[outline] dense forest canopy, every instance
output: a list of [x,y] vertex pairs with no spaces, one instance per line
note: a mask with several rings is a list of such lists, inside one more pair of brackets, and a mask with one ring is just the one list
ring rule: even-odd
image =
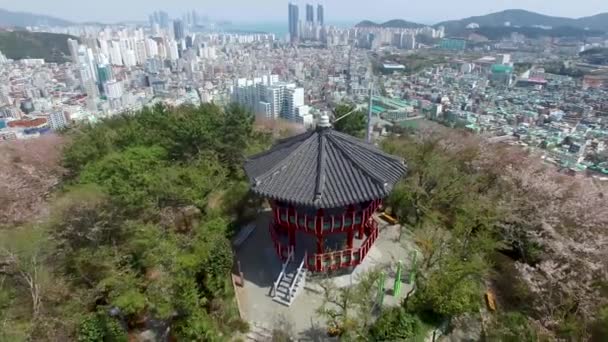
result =
[[[551,167],[543,164],[538,157],[515,148],[488,143],[481,138],[439,128],[433,131],[423,131],[390,138],[383,143],[388,152],[400,155],[408,160],[409,174],[394,190],[387,202],[407,232],[412,232],[423,256],[415,286],[416,290],[404,303],[405,310],[411,315],[450,321],[453,329],[458,329],[459,318],[469,317],[478,322],[486,322],[483,335],[490,341],[585,340],[602,341],[607,339],[606,331],[608,303],[608,213],[605,209],[606,186],[589,179],[576,179],[559,173]],[[483,294],[488,290],[496,294],[500,313],[479,318],[480,308],[484,307]]]
[[69,60],[70,53],[67,42],[68,39],[79,39],[71,35],[42,32],[32,32],[24,30],[16,30],[14,31],[0,31],[0,50],[5,54],[7,58],[16,60],[27,58],[40,58],[50,63],[63,63]]
[[[276,137],[293,129],[270,121],[254,126],[252,114],[236,106],[158,107],[112,117],[94,125],[77,125],[60,136],[49,136],[39,140],[0,146],[0,156],[11,161],[0,168],[0,204],[6,205],[0,229],[0,341],[125,341],[143,332],[188,341],[230,340],[237,332],[247,330],[248,325],[239,318],[230,277],[234,259],[229,241],[236,229],[256,215],[260,200],[250,197],[241,164],[246,156],[267,149]],[[329,331],[345,340],[422,340],[431,328],[446,322],[450,330],[470,332],[479,325],[480,336],[488,341],[608,340],[608,212],[605,205],[606,185],[567,176],[542,163],[538,157],[512,147],[490,144],[483,138],[435,126],[432,130],[400,131],[380,142],[383,149],[408,161],[408,176],[396,185],[385,204],[401,225],[402,235],[416,242],[420,257],[413,289],[400,306],[373,311],[379,272],[367,272],[358,286],[341,288],[326,287],[318,315],[326,318]],[[365,114],[356,112],[335,124],[335,128],[361,137],[365,134]],[[484,292],[495,293],[499,309],[493,313],[485,309]],[[353,108],[341,105],[335,112],[337,116],[350,112]]]
[[179,340],[215,340],[247,328],[236,311],[228,275],[232,266],[232,252],[229,240],[234,226],[247,212],[243,205],[247,200],[247,186],[240,168],[245,155],[265,149],[271,142],[271,134],[253,130],[253,115],[235,106],[224,109],[212,105],[171,108],[159,106],[110,118],[93,126],[83,125],[69,130],[64,138],[69,141],[63,151],[64,180],[52,199],[49,218],[44,222],[1,231],[0,242],[2,261],[0,284],[0,340],[99,341],[126,341],[125,327],[133,333],[153,326],[157,334],[164,334],[169,326],[172,335]]

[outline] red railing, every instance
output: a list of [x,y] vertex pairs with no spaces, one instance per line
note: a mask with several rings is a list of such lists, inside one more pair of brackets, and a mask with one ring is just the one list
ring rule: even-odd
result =
[[[309,255],[305,263],[307,269],[317,272],[320,272],[355,266],[362,262],[377,239],[379,234],[378,226],[376,220],[371,220],[368,226],[369,234],[367,238],[359,248],[345,249],[345,250]],[[275,251],[281,260],[284,261],[288,258],[290,248],[288,244],[282,243],[276,231],[276,225],[270,223],[269,228],[270,234],[274,247]]]
[[[364,210],[356,212],[345,212],[339,215],[321,216],[321,225],[323,234],[340,233],[352,229],[357,230],[367,223],[374,213],[383,202],[380,200],[373,200]],[[311,233],[316,233],[317,219],[316,215],[299,214],[297,211],[287,208],[276,206],[272,208],[274,217],[276,223],[289,226],[291,225],[295,226],[296,230],[299,230]],[[325,223],[329,223],[329,229],[325,229]],[[348,224],[344,223],[349,220]]]
[[361,247],[357,249],[350,249],[339,251],[320,254],[315,254],[309,257],[306,263],[309,270],[319,272],[355,266],[362,262],[377,239],[379,234],[377,223],[372,219],[371,230],[369,235]]
[[379,231],[376,221],[372,220],[371,226],[371,230],[370,234],[366,240],[363,244],[359,249],[360,257],[361,262],[366,256],[378,237]]

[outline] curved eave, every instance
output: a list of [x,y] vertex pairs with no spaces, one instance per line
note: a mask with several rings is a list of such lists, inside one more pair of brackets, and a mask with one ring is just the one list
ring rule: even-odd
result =
[[392,190],[392,186],[389,188],[388,186],[386,191],[378,196],[372,196],[359,198],[354,201],[346,201],[326,202],[322,200],[320,202],[313,199],[304,201],[300,199],[288,198],[274,195],[276,194],[269,193],[262,191],[258,191],[252,186],[251,191],[257,195],[271,200],[283,202],[294,206],[301,207],[316,209],[337,208],[346,206],[352,204],[360,203],[374,200],[378,199],[382,199],[388,196]]

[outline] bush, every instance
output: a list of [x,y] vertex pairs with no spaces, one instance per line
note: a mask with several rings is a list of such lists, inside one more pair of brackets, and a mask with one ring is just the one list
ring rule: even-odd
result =
[[464,314],[478,311],[482,303],[482,290],[479,278],[470,276],[468,272],[478,272],[474,270],[473,261],[463,262],[458,265],[450,264],[434,271],[430,274],[427,282],[415,292],[410,301],[408,301],[408,306],[415,312],[419,312],[430,311],[439,316],[446,317],[455,317]]
[[233,255],[230,243],[224,236],[218,236],[211,238],[206,244],[206,249],[208,252],[208,256],[202,265],[203,271],[203,285],[208,294],[215,295],[223,294],[227,276],[228,276],[233,264]]
[[608,306],[607,306],[600,310],[597,320],[592,324],[591,331],[591,341],[593,342],[608,341]]
[[388,310],[384,311],[371,328],[370,333],[371,340],[376,341],[397,341],[409,339],[419,334],[422,329],[422,321],[416,316],[407,312],[401,307],[395,307]]
[[500,303],[507,311],[517,311],[525,313],[530,313],[532,304],[534,299],[533,294],[527,285],[521,277],[512,259],[500,253],[494,253],[492,257],[494,268],[491,277],[493,289],[496,291],[496,296],[501,299]]
[[145,308],[146,304],[146,300],[145,296],[135,289],[129,289],[124,293],[123,293],[118,296],[113,300],[113,304],[119,308],[127,315],[136,315],[142,312]]
[[500,314],[496,319],[486,334],[486,340],[490,341],[513,342],[533,342],[538,340],[536,330],[530,323],[526,316],[518,312],[510,312],[508,313]]
[[78,330],[78,342],[98,342],[102,341],[113,342],[124,342],[128,341],[127,334],[117,321],[103,313],[97,313],[88,315],[81,323]]

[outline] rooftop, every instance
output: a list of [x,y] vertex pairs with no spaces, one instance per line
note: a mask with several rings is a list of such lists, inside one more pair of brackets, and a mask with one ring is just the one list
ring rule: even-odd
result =
[[268,151],[252,157],[246,161],[244,168],[252,184],[252,191],[261,196],[295,205],[316,208],[333,208],[385,197],[389,194],[395,183],[406,173],[406,167],[403,161],[396,157],[386,154],[374,146],[351,136],[328,128],[316,129],[281,141]]

